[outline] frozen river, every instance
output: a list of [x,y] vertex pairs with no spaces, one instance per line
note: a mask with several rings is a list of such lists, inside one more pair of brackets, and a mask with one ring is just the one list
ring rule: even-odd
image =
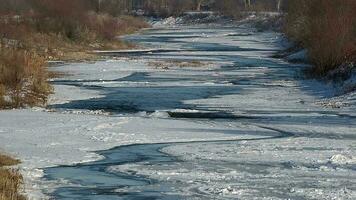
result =
[[[25,152],[20,154],[25,165],[43,169],[43,177],[38,183],[42,192],[57,199],[249,199],[356,199],[356,123],[355,106],[337,108],[325,107],[319,102],[329,95],[328,89],[313,81],[306,81],[301,78],[301,70],[307,66],[300,64],[293,64],[270,57],[282,48],[280,35],[273,32],[258,32],[246,26],[194,26],[152,28],[135,35],[127,36],[126,40],[157,50],[125,53],[110,52],[111,57],[107,60],[90,63],[69,64],[51,68],[70,75],[53,80],[56,92],[49,107],[53,113],[31,111],[25,114],[38,117],[40,125],[34,125],[30,127],[48,127],[40,130],[33,128],[34,132],[54,132],[50,138],[44,133],[40,136],[50,145],[39,144],[35,147],[30,147],[32,155],[38,153],[43,161],[41,165],[30,159]],[[72,165],[78,157],[83,161],[91,161]],[[16,147],[4,147],[11,152],[17,152]],[[8,116],[17,118],[17,113],[10,112]],[[49,115],[53,120],[43,122]],[[4,143],[11,137],[4,135]],[[35,139],[27,141],[32,144]]]
[[[242,199],[351,199],[356,193],[356,166],[355,160],[356,138],[355,130],[356,122],[352,110],[335,110],[321,107],[315,102],[326,94],[319,91],[312,83],[303,82],[297,78],[303,66],[289,63],[269,57],[279,49],[279,35],[269,32],[260,33],[245,27],[221,27],[211,28],[180,27],[149,30],[127,38],[132,42],[163,50],[130,54],[126,64],[127,75],[116,77],[114,73],[110,73],[97,80],[66,80],[55,83],[87,88],[103,95],[98,98],[73,101],[52,106],[56,108],[75,109],[104,110],[119,115],[142,115],[146,118],[163,118],[170,121],[171,128],[180,132],[199,133],[218,133],[238,137],[234,139],[214,139],[207,135],[206,142],[176,142],[123,146],[99,152],[105,159],[98,161],[72,166],[55,167],[45,170],[48,179],[63,179],[72,184],[57,189],[52,193],[59,199]],[[175,127],[175,121],[190,121],[190,127]],[[145,67],[131,68],[130,63],[144,62]],[[109,70],[115,70],[115,61],[109,64]]]

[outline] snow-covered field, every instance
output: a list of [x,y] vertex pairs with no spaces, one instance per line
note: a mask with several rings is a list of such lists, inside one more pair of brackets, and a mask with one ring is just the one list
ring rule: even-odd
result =
[[[21,168],[26,180],[26,192],[31,199],[42,199],[52,195],[57,199],[74,199],[72,190],[80,190],[92,188],[91,199],[128,199],[136,197],[129,195],[141,191],[141,195],[152,196],[163,199],[356,199],[356,136],[355,103],[344,106],[324,106],[333,92],[330,88],[314,81],[305,81],[299,78],[298,73],[303,66],[268,57],[280,49],[280,36],[272,32],[257,32],[245,26],[233,27],[178,26],[173,28],[162,26],[136,35],[128,36],[127,39],[147,46],[151,49],[166,49],[167,51],[138,52],[134,55],[109,59],[92,63],[73,63],[50,68],[70,75],[53,80],[55,91],[47,108],[0,111],[0,150],[10,153],[22,160]],[[105,163],[106,178],[110,176],[109,183],[95,172],[94,162],[88,165],[94,175],[78,182],[79,178],[60,167],[51,171],[48,167],[95,161],[103,158],[99,151],[130,144],[148,144],[137,151],[135,155],[142,155],[142,159],[119,163],[121,157],[117,157],[116,163]],[[149,185],[129,186],[123,187],[115,177],[116,172],[152,180]],[[150,151],[159,151],[148,159],[143,159]],[[163,143],[163,146],[149,148],[151,144]],[[160,159],[164,155],[170,157],[169,161]],[[87,194],[75,199],[89,199]],[[125,151],[134,151],[135,145]],[[110,192],[104,187],[110,184]],[[101,192],[105,190],[105,197]]]

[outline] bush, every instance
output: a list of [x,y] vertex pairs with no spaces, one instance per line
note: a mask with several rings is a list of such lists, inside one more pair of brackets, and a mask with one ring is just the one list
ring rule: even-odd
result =
[[36,54],[21,50],[5,49],[7,50],[0,50],[0,107],[5,108],[17,108],[27,106],[45,105],[48,96],[51,92],[51,86],[47,82],[47,72],[45,68],[45,60],[41,57],[37,56]]
[[1,106],[1,105],[5,105],[5,95],[6,93],[4,85],[1,85],[0,83],[0,108]]
[[8,166],[19,164],[19,161],[6,156],[0,154],[0,200],[25,200],[26,198],[20,194],[20,189],[23,182],[23,178],[17,170],[8,169],[3,167]]
[[25,200],[26,198],[20,194],[19,190],[23,182],[22,176],[21,175],[17,170],[13,170],[0,168],[0,200]]
[[[121,17],[115,17],[100,9],[94,12],[97,1],[90,0],[15,0],[0,0],[0,108],[13,108],[44,105],[47,101],[47,97],[51,92],[51,88],[47,81],[48,76],[45,63],[45,60],[80,60],[91,59],[95,56],[87,51],[94,49],[110,48],[115,49],[131,47],[130,45],[116,40],[116,35],[130,33],[144,27],[149,25],[142,20],[137,18],[125,16]],[[110,2],[123,6],[123,2],[115,1]],[[109,1],[105,1],[105,5],[111,5]]]
[[102,40],[110,40],[114,39],[117,35],[118,29],[119,31],[118,19],[106,14],[98,14],[93,12],[86,14],[86,18],[82,25],[82,29],[85,30],[88,34],[92,34],[95,38],[91,38],[93,39]]
[[148,22],[147,24],[143,19],[137,17],[127,16],[121,16],[118,23],[119,29],[117,33],[118,34],[127,34],[132,33],[139,30],[143,28],[148,28],[149,26]]
[[314,65],[312,71],[314,75],[320,76],[324,76],[330,71],[335,69],[345,63],[355,61],[356,49],[356,11],[356,1],[352,0],[300,0],[298,1],[290,1],[286,26],[286,33],[290,38],[303,47],[308,49],[310,60]]

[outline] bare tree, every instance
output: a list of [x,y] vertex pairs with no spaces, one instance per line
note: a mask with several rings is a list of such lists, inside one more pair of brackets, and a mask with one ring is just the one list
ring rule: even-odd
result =
[[245,8],[250,8],[251,6],[251,0],[244,0],[245,6]]
[[196,0],[196,9],[197,11],[201,11],[201,6],[204,0]]
[[101,9],[101,5],[103,0],[98,0],[98,10],[100,13]]
[[277,0],[277,8],[278,12],[280,12],[282,3],[282,0]]

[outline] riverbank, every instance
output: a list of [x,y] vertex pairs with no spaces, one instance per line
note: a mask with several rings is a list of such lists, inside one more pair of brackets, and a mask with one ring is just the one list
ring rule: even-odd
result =
[[27,199],[20,193],[22,193],[23,181],[22,175],[15,169],[11,169],[11,166],[17,165],[21,162],[12,158],[11,157],[0,154],[0,200],[23,200]]
[[137,17],[121,15],[113,16],[108,13],[96,12],[89,5],[93,2],[83,1],[73,3],[72,1],[58,2],[36,1],[30,2],[24,1],[20,3],[12,3],[12,1],[6,0],[2,3],[6,5],[0,14],[0,63],[0,109],[20,108],[38,106],[45,106],[49,95],[52,92],[51,87],[47,82],[48,78],[52,76],[47,69],[47,62],[61,61],[74,62],[93,60],[97,60],[99,56],[93,52],[94,50],[123,49],[133,48],[133,45],[119,40],[119,35],[129,34],[149,26],[143,19]]
[[340,94],[352,92],[355,92],[356,86],[355,76],[356,72],[355,66],[356,58],[356,19],[355,14],[356,2],[351,0],[319,1],[314,1],[302,0],[299,2],[291,2],[285,18],[285,23],[283,31],[299,52],[296,54],[289,56],[290,59],[297,60],[304,58],[311,64],[311,67],[305,71],[306,77],[319,79],[324,82],[334,83],[340,87]]

